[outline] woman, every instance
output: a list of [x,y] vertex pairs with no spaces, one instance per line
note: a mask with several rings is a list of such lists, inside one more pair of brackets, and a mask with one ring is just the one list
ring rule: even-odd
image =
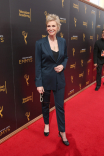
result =
[[53,14],[49,14],[46,18],[46,27],[48,34],[48,36],[37,41],[36,40],[35,51],[35,60],[36,76],[35,80],[37,89],[38,92],[43,95],[42,109],[43,117],[45,125],[44,130],[44,135],[47,136],[49,135],[49,112],[50,94],[51,90],[53,91],[55,103],[57,119],[59,132],[59,136],[61,136],[62,140],[65,145],[69,145],[69,143],[66,137],[65,128],[65,124],[64,107],[63,109],[64,101],[64,95],[65,85],[64,70],[66,66],[68,58],[67,56],[67,52],[66,43],[65,39],[58,37],[56,37],[57,32],[59,32],[61,24],[60,23],[59,17]]

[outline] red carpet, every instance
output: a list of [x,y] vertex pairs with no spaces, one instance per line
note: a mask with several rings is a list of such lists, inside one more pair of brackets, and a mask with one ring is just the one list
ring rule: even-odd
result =
[[66,103],[65,104],[65,109],[66,127],[66,131],[67,137],[70,143],[70,146],[65,146],[62,142],[60,137],[58,137],[58,133],[55,110],[50,113],[50,133],[48,137],[43,136],[44,123],[43,125],[43,119],[41,119],[36,122],[30,126],[29,125],[29,129],[25,129],[14,136],[5,142],[0,145],[0,156],[104,156],[104,85],[102,85],[99,91],[94,91],[95,87],[95,84],[90,87],[73,98]]

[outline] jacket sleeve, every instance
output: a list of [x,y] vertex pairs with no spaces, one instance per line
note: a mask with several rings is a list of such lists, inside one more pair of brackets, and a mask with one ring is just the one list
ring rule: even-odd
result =
[[36,41],[35,48],[35,81],[36,87],[42,86],[42,82],[41,71],[41,45],[37,42],[39,41]]
[[63,42],[65,42],[64,55],[64,61],[61,63],[64,67],[65,70],[67,62],[68,61],[67,50],[66,40]]
[[97,60],[98,48],[97,43],[95,42],[93,55],[94,64],[98,63],[97,62]]

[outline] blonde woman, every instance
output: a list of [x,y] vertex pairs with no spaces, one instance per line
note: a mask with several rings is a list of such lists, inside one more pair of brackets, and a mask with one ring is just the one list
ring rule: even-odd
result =
[[56,36],[56,35],[60,30],[60,26],[61,26],[59,17],[58,16],[53,14],[49,14],[46,18],[46,27],[48,34],[48,36],[37,41],[36,40],[35,51],[35,73],[36,75],[35,82],[37,89],[38,92],[43,95],[42,109],[43,117],[45,125],[44,130],[44,135],[47,136],[49,135],[49,110],[50,96],[51,90],[53,91],[55,104],[56,110],[57,122],[58,124],[59,136],[61,136],[63,143],[68,146],[70,144],[69,143],[66,137],[65,128],[65,123],[64,106],[63,108],[64,102],[65,80],[64,74],[64,70],[66,67],[67,61],[68,59],[67,54],[67,50],[66,43],[65,39]]

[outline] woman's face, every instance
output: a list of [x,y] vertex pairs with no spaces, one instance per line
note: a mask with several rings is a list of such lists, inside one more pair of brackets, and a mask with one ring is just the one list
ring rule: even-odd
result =
[[57,31],[58,31],[58,27],[56,21],[49,21],[47,24],[47,30],[48,34],[52,36],[56,35]]

